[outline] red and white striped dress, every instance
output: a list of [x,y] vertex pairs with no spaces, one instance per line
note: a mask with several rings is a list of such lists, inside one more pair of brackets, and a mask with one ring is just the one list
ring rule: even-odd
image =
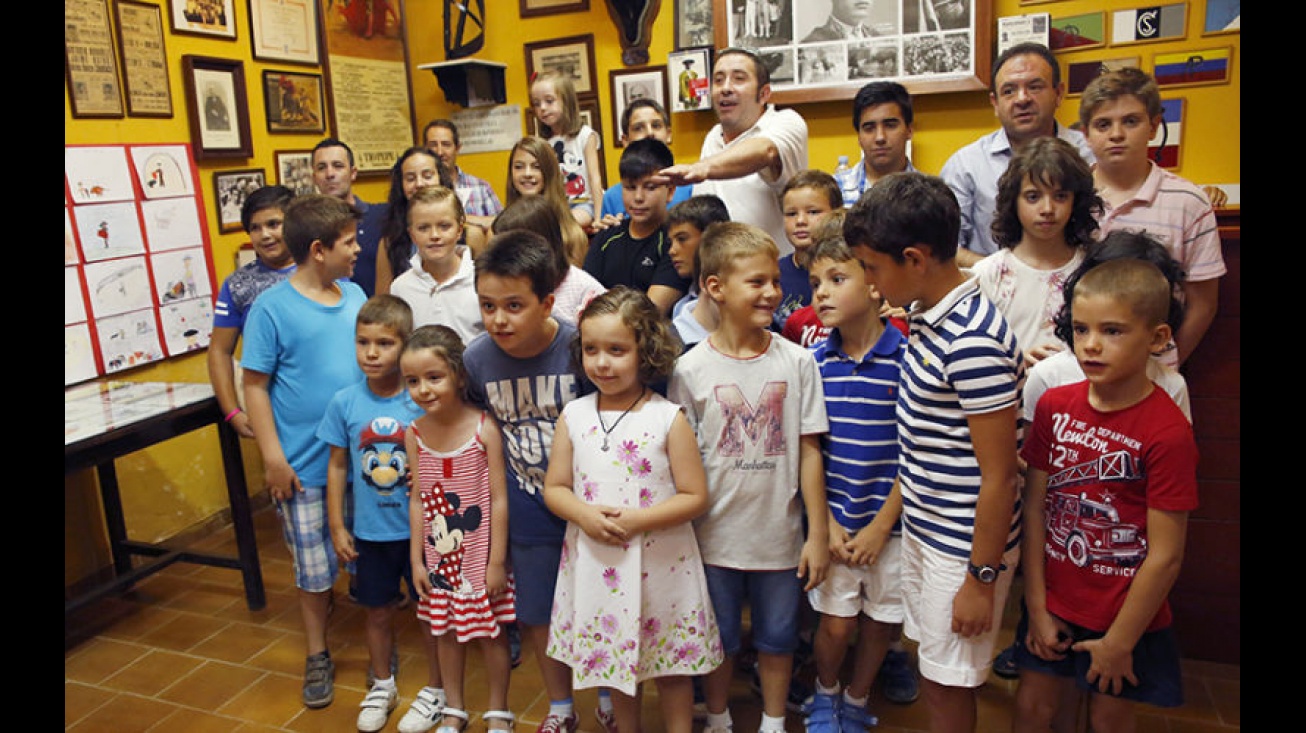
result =
[[427,447],[415,423],[411,426],[419,446],[418,465],[419,494],[423,509],[423,544],[427,570],[434,589],[429,597],[416,605],[418,618],[429,623],[433,634],[439,636],[453,629],[460,644],[476,638],[494,638],[501,632],[501,624],[516,620],[514,584],[510,573],[507,589],[491,598],[486,591],[485,574],[490,548],[490,493],[488,461],[479,431],[457,450],[446,454]]

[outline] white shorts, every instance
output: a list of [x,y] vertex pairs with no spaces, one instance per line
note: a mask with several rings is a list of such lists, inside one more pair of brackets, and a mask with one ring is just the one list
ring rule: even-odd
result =
[[1006,565],[994,585],[992,627],[982,635],[964,638],[952,631],[953,600],[967,575],[967,560],[940,552],[909,536],[904,536],[902,556],[902,596],[904,600],[904,635],[918,642],[919,671],[923,677],[944,686],[973,688],[984,684],[989,674],[1006,601],[1020,553],[1018,546],[1005,554],[1001,562]]
[[864,614],[875,621],[892,624],[904,621],[901,589],[902,537],[891,537],[886,543],[875,563],[868,566],[854,566],[832,561],[827,577],[820,585],[808,592],[808,600],[813,609],[824,615],[849,618]]

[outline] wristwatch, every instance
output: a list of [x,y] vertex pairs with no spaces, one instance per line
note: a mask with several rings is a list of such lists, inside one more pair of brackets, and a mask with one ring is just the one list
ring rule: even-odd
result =
[[972,562],[968,561],[967,569],[970,575],[983,584],[991,584],[996,581],[1000,572],[1006,569],[1005,563],[998,566],[988,565],[977,565]]

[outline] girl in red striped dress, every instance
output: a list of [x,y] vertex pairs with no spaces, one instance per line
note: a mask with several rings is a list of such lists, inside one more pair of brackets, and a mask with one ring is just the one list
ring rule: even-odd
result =
[[424,731],[440,719],[439,733],[458,733],[468,726],[463,686],[466,644],[478,643],[486,666],[490,709],[482,715],[490,730],[511,729],[514,715],[506,709],[510,662],[508,638],[501,625],[515,620],[513,581],[507,567],[507,511],[506,478],[499,427],[480,407],[469,401],[461,340],[453,330],[443,325],[428,325],[413,331],[399,362],[409,394],[425,414],[413,422],[406,436],[409,456],[416,456],[410,502],[411,546],[414,582],[421,597],[417,613],[437,639],[438,662],[447,697],[440,712],[423,728],[417,719],[409,729],[401,722],[399,731]]

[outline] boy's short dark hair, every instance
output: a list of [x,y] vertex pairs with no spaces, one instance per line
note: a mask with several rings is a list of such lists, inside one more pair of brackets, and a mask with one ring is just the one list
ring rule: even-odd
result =
[[900,172],[884,177],[866,192],[846,214],[843,230],[844,238],[850,247],[864,246],[889,256],[898,264],[904,261],[903,251],[909,247],[928,246],[936,260],[945,261],[955,258],[960,228],[960,211],[955,195],[949,186],[940,178],[916,172]]
[[547,240],[541,235],[525,229],[511,229],[491,236],[484,249],[475,259],[475,278],[478,282],[481,276],[487,274],[503,278],[525,278],[529,280],[532,292],[541,300],[552,294],[561,279],[553,249]]
[[388,328],[395,332],[402,343],[406,342],[413,329],[413,316],[411,306],[401,298],[388,294],[377,294],[366,300],[360,308],[356,318],[356,328],[365,325],[377,325]]
[[297,265],[306,262],[313,241],[321,241],[326,249],[333,248],[346,226],[361,219],[362,213],[352,205],[336,197],[320,194],[307,194],[294,198],[284,211],[283,237]]
[[1127,96],[1135,96],[1146,108],[1149,121],[1163,115],[1163,109],[1159,89],[1153,77],[1146,72],[1132,67],[1125,67],[1101,75],[1095,78],[1087,85],[1080,100],[1079,119],[1086,131],[1094,113],[1103,104]]
[[832,210],[844,207],[842,193],[838,183],[830,173],[817,169],[808,169],[799,172],[789,179],[783,188],[781,195],[781,199],[791,191],[799,189],[812,189],[823,194]]
[[317,143],[311,151],[310,160],[315,159],[315,154],[319,149],[334,147],[341,147],[346,151],[349,164],[351,167],[355,166],[354,154],[351,148],[342,141],[337,139],[328,137]]
[[619,174],[622,181],[636,181],[674,164],[674,157],[668,146],[661,141],[651,137],[647,137],[628,144],[622,154],[619,163]]
[[715,53],[713,61],[714,65],[713,74],[715,70],[715,63],[725,56],[732,55],[742,55],[750,59],[754,66],[754,73],[758,83],[759,90],[770,83],[771,69],[763,60],[758,50],[749,47],[739,46],[732,46]]
[[280,185],[268,185],[257,189],[247,196],[241,210],[241,221],[244,231],[249,232],[254,215],[266,209],[275,208],[281,209],[284,215],[286,207],[294,197],[294,192],[287,187]]
[[914,115],[911,96],[907,89],[899,83],[891,81],[872,81],[863,86],[858,92],[854,99],[852,122],[854,130],[858,130],[860,126],[861,116],[867,108],[887,103],[895,103],[899,106],[903,121],[908,126],[913,124]]
[[713,194],[696,194],[669,208],[667,223],[668,227],[676,224],[687,223],[698,229],[700,233],[705,231],[711,224],[730,220],[729,212],[724,202],[717,196]]
[[1072,299],[1089,295],[1101,295],[1127,306],[1134,315],[1142,319],[1149,328],[1166,323],[1173,291],[1164,274],[1153,264],[1141,259],[1125,258],[1101,263],[1084,273],[1077,283]]
[[630,124],[634,111],[643,107],[647,107],[656,111],[668,127],[671,123],[668,115],[664,107],[655,99],[648,97],[642,97],[635,100],[631,101],[623,111],[621,121],[621,127],[622,135],[625,136],[629,134]]
[[1184,310],[1182,301],[1178,296],[1186,277],[1183,267],[1170,253],[1167,247],[1158,239],[1144,231],[1134,230],[1117,230],[1109,233],[1099,241],[1085,246],[1083,261],[1067,280],[1063,288],[1063,306],[1055,320],[1054,334],[1067,345],[1073,344],[1070,307],[1077,283],[1086,273],[1098,265],[1118,259],[1136,259],[1150,262],[1158,268],[1171,285],[1171,296],[1166,322],[1175,333],[1183,322]]
[[1052,72],[1052,81],[1054,86],[1059,86],[1061,82],[1060,67],[1058,60],[1048,47],[1039,43],[1030,41],[1019,43],[1010,47],[1001,53],[994,62],[991,73],[990,86],[991,93],[997,94],[997,76],[1004,63],[1017,56],[1028,55],[1036,55],[1042,58],[1050,65]]

